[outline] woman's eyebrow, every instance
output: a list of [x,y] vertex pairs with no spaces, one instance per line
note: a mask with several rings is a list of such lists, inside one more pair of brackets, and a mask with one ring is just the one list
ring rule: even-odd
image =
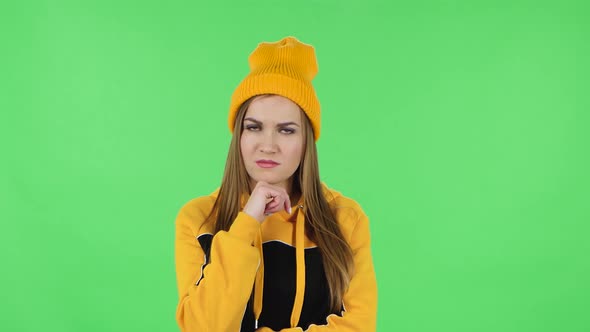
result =
[[250,117],[246,118],[245,117],[244,121],[250,121],[256,123],[257,125],[261,125],[262,123],[259,121],[252,118],[248,118]]
[[277,126],[281,126],[294,125],[299,127],[299,124],[296,123],[291,121],[292,122],[286,122],[277,124]]
[[[294,125],[299,127],[300,125],[295,122],[291,121],[289,122],[279,123],[278,122],[277,127],[280,127],[290,125]],[[262,125],[262,122],[259,121],[255,119],[248,117],[249,118],[245,118],[244,121],[250,121],[255,123],[258,125]]]

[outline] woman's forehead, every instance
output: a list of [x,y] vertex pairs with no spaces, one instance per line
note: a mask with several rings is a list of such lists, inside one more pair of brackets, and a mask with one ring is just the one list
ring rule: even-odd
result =
[[291,100],[281,96],[264,96],[264,97],[253,100],[249,106],[245,116],[245,118],[253,118],[261,122],[275,122],[279,123],[284,122],[293,122],[300,123],[301,119],[301,112],[299,106]]

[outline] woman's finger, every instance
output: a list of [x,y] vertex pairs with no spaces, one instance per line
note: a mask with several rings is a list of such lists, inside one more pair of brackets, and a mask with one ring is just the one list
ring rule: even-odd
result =
[[271,210],[274,209],[278,206],[279,206],[280,203],[275,201],[274,201],[270,203],[265,206],[266,211],[267,210]]
[[285,204],[282,197],[277,197],[273,202],[269,203],[265,208],[267,212],[276,212],[280,211],[284,209]]
[[291,214],[291,203],[290,198],[285,192],[285,199],[282,206],[283,206],[284,210]]

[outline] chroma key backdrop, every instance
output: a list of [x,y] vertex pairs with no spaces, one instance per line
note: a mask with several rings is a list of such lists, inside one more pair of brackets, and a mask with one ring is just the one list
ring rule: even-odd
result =
[[14,332],[180,331],[174,319],[178,301],[174,261],[174,222],[180,207],[191,199],[211,193],[219,186],[230,140],[227,117],[231,93],[248,71],[247,57],[258,43],[292,36],[315,46],[320,70],[314,81],[322,111],[322,133],[318,143],[321,178],[327,185],[358,201],[369,217],[378,288],[378,332],[586,332],[590,330],[590,8],[588,1],[442,1],[308,0],[292,1],[242,0],[238,1],[26,0],[0,3],[0,330]]

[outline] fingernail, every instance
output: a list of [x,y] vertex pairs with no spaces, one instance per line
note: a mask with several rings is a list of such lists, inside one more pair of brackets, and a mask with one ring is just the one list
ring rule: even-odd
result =
[[290,206],[289,208],[289,214],[293,213],[292,212],[292,210]]

